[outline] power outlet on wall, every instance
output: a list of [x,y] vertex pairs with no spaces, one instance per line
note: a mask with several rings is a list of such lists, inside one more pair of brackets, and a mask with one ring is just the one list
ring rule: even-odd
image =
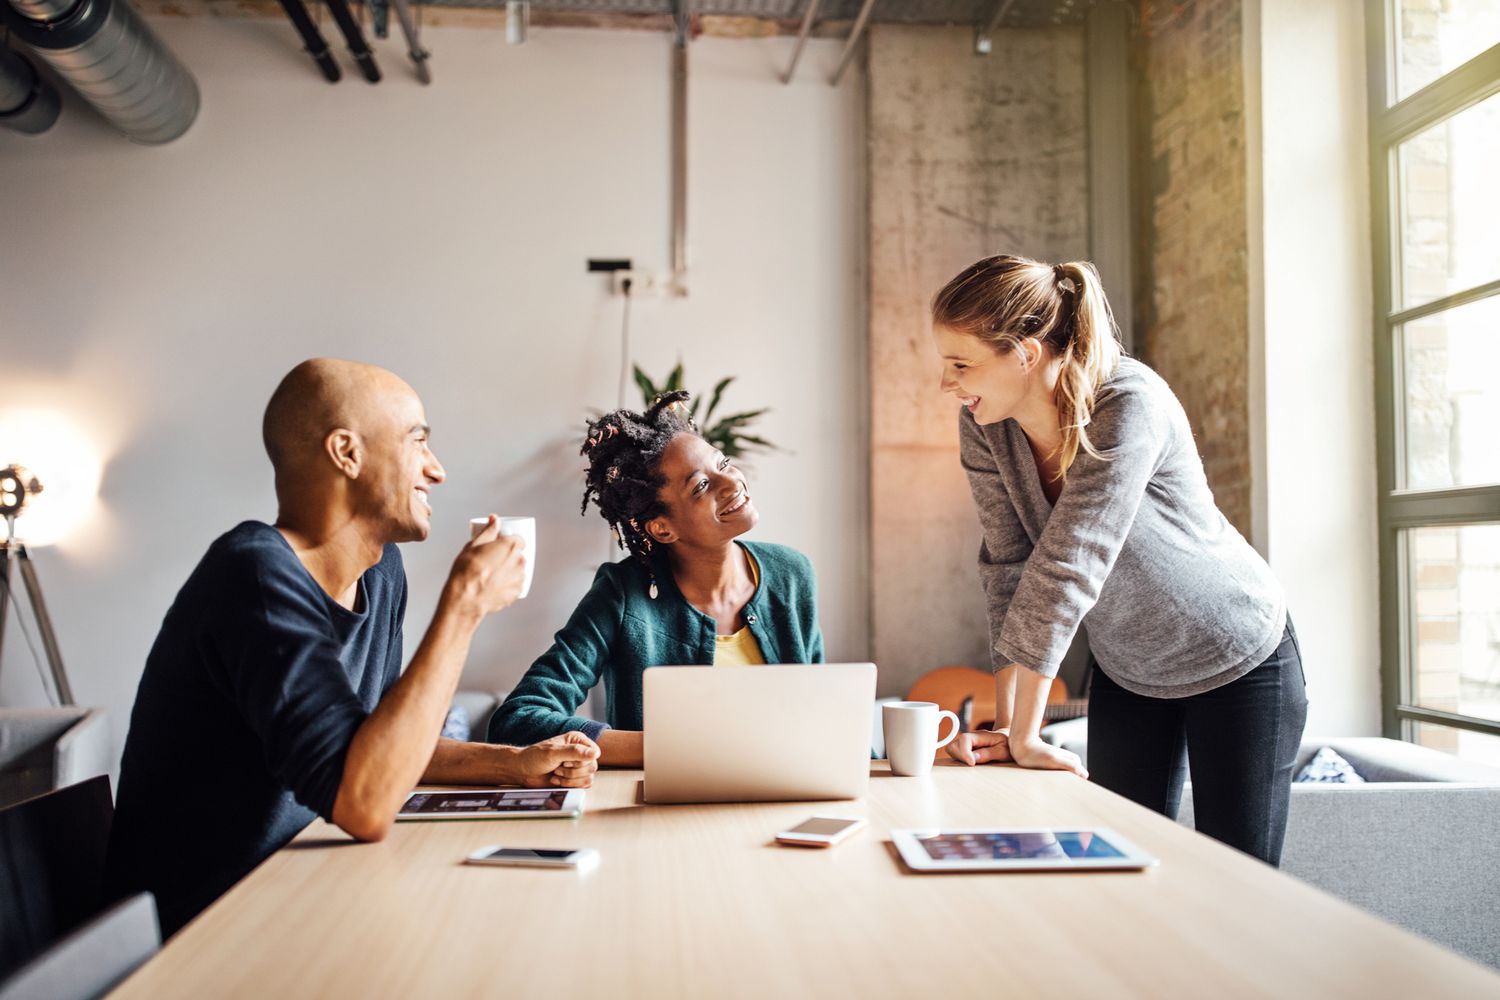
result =
[[626,294],[625,282],[630,281],[629,293],[632,298],[660,298],[681,296],[685,294],[685,287],[680,278],[669,271],[630,270],[612,272],[612,289],[615,294]]
[[625,295],[625,282],[630,282],[630,298],[658,298],[664,291],[664,286],[673,278],[668,274],[659,274],[655,271],[616,271],[609,276],[610,286],[617,295]]
[[624,295],[628,293],[632,298],[648,298],[683,297],[687,294],[685,274],[678,274],[671,271],[653,271],[634,268],[631,258],[588,258],[587,263],[588,272],[603,272],[609,275],[611,292],[616,295]]

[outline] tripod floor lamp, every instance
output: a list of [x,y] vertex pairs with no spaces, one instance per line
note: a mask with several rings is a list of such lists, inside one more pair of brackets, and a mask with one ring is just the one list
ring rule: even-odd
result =
[[19,624],[25,628],[12,584],[12,567],[18,567],[50,672],[58,701],[62,706],[75,704],[54,631],[34,565],[25,543],[16,536],[16,521],[31,498],[43,491],[41,482],[26,469],[15,464],[0,469],[0,514],[6,522],[6,536],[0,555],[0,654],[3,654],[5,630],[9,608],[16,605]]

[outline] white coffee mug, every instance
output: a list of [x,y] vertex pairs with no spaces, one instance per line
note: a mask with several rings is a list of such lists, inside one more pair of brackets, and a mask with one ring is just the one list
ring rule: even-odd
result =
[[[882,712],[885,744],[892,774],[908,776],[920,776],[929,773],[933,765],[935,752],[955,738],[961,730],[961,724],[955,712],[940,709],[935,703],[904,701],[884,704]],[[938,740],[939,721],[945,717],[952,720],[952,730],[944,739]]]
[[[519,597],[524,598],[528,595],[533,579],[536,556],[536,519],[530,516],[502,516],[498,518],[500,535],[520,537],[525,543],[523,554],[524,564],[524,577]],[[489,517],[471,519],[471,539],[475,537],[488,526]]]

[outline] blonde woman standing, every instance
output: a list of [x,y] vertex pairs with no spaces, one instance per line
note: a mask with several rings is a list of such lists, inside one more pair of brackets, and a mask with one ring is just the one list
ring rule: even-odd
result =
[[1090,650],[1089,755],[1093,781],[1175,819],[1187,769],[1191,767],[1197,829],[1273,865],[1280,861],[1294,758],[1305,723],[1307,704],[1300,652],[1281,588],[1266,564],[1216,508],[1183,407],[1163,380],[1142,363],[1122,355],[1097,272],[1089,263],[1050,264],[1001,254],[977,261],[951,280],[932,302],[934,337],[944,365],[940,388],[960,401],[961,454],[984,533],[978,564],[987,600],[997,691],[996,730],[961,735],[948,750],[967,764],[1001,760],[1089,775],[1076,755],[1042,742],[1038,735],[1050,682],[1079,627],[1086,629]]

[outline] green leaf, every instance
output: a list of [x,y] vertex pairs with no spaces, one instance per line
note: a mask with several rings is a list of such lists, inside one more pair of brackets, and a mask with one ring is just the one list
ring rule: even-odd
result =
[[636,383],[640,389],[646,406],[650,406],[658,392],[652,381],[642,370],[638,365],[633,365],[634,375]]
[[746,444],[770,451],[776,451],[781,449],[778,446],[767,440],[757,436],[745,434],[739,434],[738,439]]
[[[734,459],[746,457],[756,451],[782,451],[780,447],[761,437],[743,433],[743,429],[771,410],[767,407],[734,413],[713,422],[713,426],[705,427],[713,418],[727,388],[736,381],[737,376],[728,376],[717,381],[707,399],[707,410],[703,410],[704,396],[698,395],[690,398],[689,415],[699,427],[703,438],[729,458]],[[633,365],[634,378],[647,406],[653,404],[659,395],[683,389],[685,380],[684,363],[679,360],[662,385],[656,385],[637,363]]]
[[713,389],[708,408],[703,419],[705,423],[711,421],[714,413],[718,406],[722,395],[725,389],[735,380],[735,376],[728,376],[719,381]]
[[742,412],[724,417],[716,423],[715,427],[729,427],[733,428],[741,426],[750,422],[770,411],[768,407],[755,410]]

